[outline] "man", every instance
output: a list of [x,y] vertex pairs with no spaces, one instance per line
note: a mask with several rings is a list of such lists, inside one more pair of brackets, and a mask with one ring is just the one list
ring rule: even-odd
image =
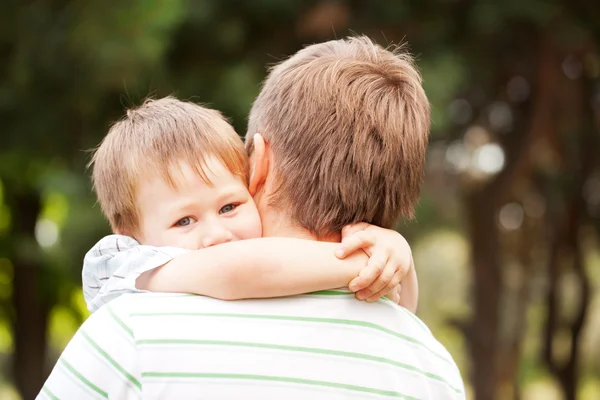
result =
[[[418,318],[390,301],[357,302],[348,291],[340,290],[286,298],[229,302],[189,295],[147,294],[125,295],[100,309],[83,324],[64,352],[38,398],[205,398],[298,399],[387,398],[424,399],[465,398],[463,385],[454,361]],[[390,52],[361,37],[311,45],[272,69],[250,113],[247,146],[252,158],[249,187],[261,215],[264,236],[283,236],[325,241],[339,241],[341,227],[359,220],[389,228],[399,216],[411,217],[422,177],[429,126],[429,105],[409,55]]]

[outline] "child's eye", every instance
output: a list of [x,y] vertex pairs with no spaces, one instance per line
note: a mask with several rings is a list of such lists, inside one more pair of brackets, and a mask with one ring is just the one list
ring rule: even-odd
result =
[[177,221],[175,225],[178,226],[182,227],[190,225],[193,221],[193,218],[189,217],[185,217]]
[[219,210],[219,214],[228,213],[234,210],[238,205],[236,204],[227,204]]

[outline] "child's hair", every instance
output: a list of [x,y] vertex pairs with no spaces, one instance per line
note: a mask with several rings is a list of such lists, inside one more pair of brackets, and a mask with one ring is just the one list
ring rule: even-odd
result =
[[430,107],[412,58],[399,47],[387,51],[366,37],[353,37],[309,46],[272,68],[250,112],[246,143],[249,153],[253,151],[252,136],[259,132],[270,145],[278,166],[274,183],[274,194],[269,200],[273,207],[285,207],[295,222],[319,235],[338,232],[345,224],[362,221],[385,227],[392,227],[399,216],[413,217],[423,175],[430,124]]
[[108,220],[113,231],[134,236],[139,228],[139,219],[136,195],[137,186],[140,181],[159,175],[175,188],[178,180],[173,174],[179,172],[180,162],[188,163],[209,184],[205,171],[207,158],[214,157],[234,174],[247,183],[249,171],[248,158],[241,139],[223,116],[217,111],[171,97],[167,97],[157,100],[148,99],[140,107],[127,110],[126,116],[111,127],[107,135],[95,151],[89,165],[93,168],[92,181],[101,209]]

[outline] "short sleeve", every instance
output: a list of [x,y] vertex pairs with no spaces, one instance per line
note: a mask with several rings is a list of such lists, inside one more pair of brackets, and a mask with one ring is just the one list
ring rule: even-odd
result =
[[189,250],[173,247],[158,247],[142,245],[133,238],[122,235],[109,235],[100,240],[84,257],[82,276],[84,296],[89,310],[93,312],[97,310],[103,305],[125,293],[134,293],[147,292],[136,288],[135,284],[138,276],[145,272],[163,265],[170,261],[177,256],[185,253]]

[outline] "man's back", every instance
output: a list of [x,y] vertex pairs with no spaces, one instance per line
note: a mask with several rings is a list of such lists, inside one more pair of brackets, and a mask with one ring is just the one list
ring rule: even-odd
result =
[[278,299],[226,302],[198,296],[155,294],[125,295],[105,306],[88,319],[63,354],[40,396],[67,398],[129,398],[276,399],[407,398],[428,399],[464,398],[464,390],[460,375],[450,355],[433,337],[427,327],[413,315],[389,301],[380,301],[374,304],[356,301],[349,292],[328,291],[314,294]]

